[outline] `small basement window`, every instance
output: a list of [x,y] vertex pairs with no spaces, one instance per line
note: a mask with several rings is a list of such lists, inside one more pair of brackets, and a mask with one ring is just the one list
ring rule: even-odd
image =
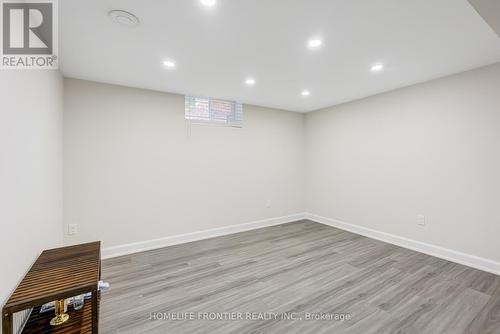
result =
[[210,98],[205,98],[189,96],[185,96],[185,117],[187,120],[205,122],[234,126],[242,126],[243,110],[242,104],[237,102]]

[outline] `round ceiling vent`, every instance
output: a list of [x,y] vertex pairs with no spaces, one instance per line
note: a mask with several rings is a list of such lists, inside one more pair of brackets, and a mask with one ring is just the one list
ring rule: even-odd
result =
[[111,10],[108,14],[108,15],[112,21],[121,25],[127,26],[130,27],[135,27],[139,25],[139,19],[134,15],[126,11],[120,10]]

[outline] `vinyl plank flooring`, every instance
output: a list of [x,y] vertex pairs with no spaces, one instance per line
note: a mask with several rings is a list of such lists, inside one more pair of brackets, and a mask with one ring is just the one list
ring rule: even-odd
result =
[[490,297],[474,290],[467,288],[460,293],[448,306],[442,309],[436,309],[434,317],[421,332],[422,334],[427,333],[431,334],[434,333],[463,333],[472,320],[476,317],[479,312],[486,304],[490,298]]
[[[103,261],[102,277],[111,283],[111,289],[102,294],[100,329],[102,333],[310,333],[474,333],[500,334],[500,277],[474,269],[327,226],[305,220],[296,222],[119,257]],[[349,316],[348,320],[325,318],[313,320],[307,318],[306,314]],[[180,317],[190,315],[196,319],[150,319],[151,314],[167,315]],[[242,319],[206,319],[202,317],[229,314],[240,315]],[[245,317],[263,315],[256,320]]]
[[471,334],[477,333],[486,334],[500,334],[500,288],[498,288],[495,293],[493,293],[487,304],[484,307],[468,325],[464,333]]

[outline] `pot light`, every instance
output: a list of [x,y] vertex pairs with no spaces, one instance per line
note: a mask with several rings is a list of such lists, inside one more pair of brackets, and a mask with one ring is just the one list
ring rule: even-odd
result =
[[164,62],[163,60],[163,65],[167,68],[171,69],[175,68],[176,65],[174,61],[170,60],[165,60]]
[[216,0],[200,0],[200,3],[205,6],[210,7],[211,7],[215,6],[216,2]]
[[253,86],[256,82],[255,79],[251,78],[247,78],[245,81],[245,84],[249,86]]
[[311,39],[308,43],[308,47],[312,49],[318,48],[322,46],[323,43],[321,39]]
[[134,15],[133,14],[126,11],[120,10],[111,10],[108,14],[109,18],[114,22],[116,23],[124,26],[135,27],[139,25],[139,19]]
[[384,67],[384,64],[380,63],[378,63],[373,65],[372,64],[371,71],[374,72],[379,72],[383,71]]
[[310,95],[310,91],[306,90],[303,90],[301,93],[302,96],[305,97],[309,96]]

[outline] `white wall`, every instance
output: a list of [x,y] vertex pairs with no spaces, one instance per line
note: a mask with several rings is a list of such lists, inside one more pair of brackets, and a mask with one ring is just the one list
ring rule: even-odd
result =
[[[306,210],[314,214],[478,256],[500,262],[500,63],[472,71],[311,113],[306,116]],[[416,214],[425,214],[428,225],[423,229],[416,224]]]
[[[497,237],[500,233],[500,220],[497,207],[500,202],[500,116],[499,107],[500,63],[483,68],[304,115],[252,106],[245,106],[245,125],[242,129],[213,126],[194,126],[189,137],[184,118],[183,96],[69,79],[65,80],[64,163],[65,224],[78,223],[79,234],[65,237],[67,244],[99,239],[107,247],[239,224],[306,211],[321,216],[500,262]],[[416,225],[418,214],[425,214],[427,225],[422,227]],[[271,208],[265,208],[268,198],[272,201]]]
[[[106,247],[159,238],[303,212],[304,177],[303,122],[302,114],[250,106],[244,106],[244,128],[236,128],[207,125],[194,125],[188,138],[184,112],[184,96],[69,79],[65,79],[64,150],[64,192],[65,198],[64,219],[66,224],[78,224],[78,234],[64,237],[67,244],[100,239]],[[271,200],[271,208],[266,208],[267,199]]]
[[[491,66],[312,113],[305,115],[245,105],[245,127],[193,126],[190,137],[187,133],[182,96],[69,79],[65,79],[64,156],[65,223],[78,223],[79,234],[64,237],[70,243],[101,239],[105,247],[288,215],[306,210],[312,213],[400,236],[499,261],[500,204],[500,63]],[[0,300],[2,304],[41,250],[60,245],[62,228],[62,79],[57,71],[1,71],[0,76],[0,228]],[[423,228],[416,225],[416,214],[426,215],[428,225]],[[271,199],[271,208],[266,208],[266,201]]]
[[27,70],[0,71],[0,249],[0,305],[3,305],[7,298],[36,258],[43,249],[60,246],[62,241],[62,79],[58,71]]

